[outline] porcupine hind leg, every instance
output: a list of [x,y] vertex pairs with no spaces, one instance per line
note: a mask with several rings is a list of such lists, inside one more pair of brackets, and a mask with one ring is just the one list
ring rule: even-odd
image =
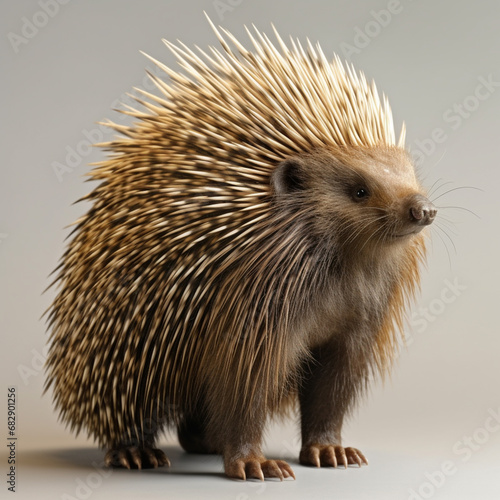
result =
[[313,350],[313,359],[308,362],[303,371],[304,375],[299,394],[301,413],[302,446],[299,459],[301,464],[319,467],[324,466],[332,467],[354,465],[360,466],[368,463],[362,452],[355,448],[342,446],[341,431],[344,417],[349,411],[365,381],[367,370],[366,364],[359,360],[366,359],[361,353],[350,352],[348,347],[343,341],[335,340]]
[[201,398],[197,400],[194,409],[184,416],[177,428],[179,442],[184,450],[189,453],[204,454],[214,454],[219,453],[214,444],[210,444],[207,433],[207,412],[204,402]]
[[165,465],[170,466],[170,462],[163,451],[155,447],[160,429],[158,424],[153,425],[153,422],[163,422],[163,419],[159,417],[150,417],[143,421],[141,420],[143,427],[136,421],[136,425],[132,424],[132,416],[129,414],[125,414],[126,432],[115,433],[114,438],[110,440],[107,452],[104,459],[106,466],[131,469],[144,469],[161,467]]
[[144,445],[129,445],[123,444],[112,448],[107,451],[104,461],[106,466],[131,469],[143,469],[160,467],[165,465],[170,466],[170,462],[162,450]]

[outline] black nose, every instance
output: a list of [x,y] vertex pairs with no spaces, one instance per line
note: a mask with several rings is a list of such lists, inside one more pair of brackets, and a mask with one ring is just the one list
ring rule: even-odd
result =
[[414,224],[423,226],[431,224],[435,218],[437,211],[436,207],[425,197],[419,194],[413,195],[409,201],[409,211],[410,219]]

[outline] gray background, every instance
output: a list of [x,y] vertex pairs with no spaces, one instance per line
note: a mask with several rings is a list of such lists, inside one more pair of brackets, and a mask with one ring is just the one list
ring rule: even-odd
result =
[[[2,89],[0,213],[1,367],[3,394],[9,386],[18,386],[18,498],[132,498],[286,498],[301,497],[374,499],[441,498],[500,498],[499,287],[499,170],[500,94],[499,37],[500,3],[496,1],[417,0],[321,1],[134,1],[39,1],[2,2],[0,51],[3,69]],[[407,143],[419,161],[420,176],[427,187],[437,183],[436,202],[442,208],[432,233],[428,268],[423,274],[422,294],[410,312],[408,348],[403,349],[388,384],[377,383],[345,430],[345,443],[361,447],[372,463],[361,470],[311,470],[295,464],[299,446],[295,421],[268,429],[267,454],[289,458],[297,475],[297,482],[240,483],[221,479],[222,464],[218,458],[188,457],[180,452],[173,436],[164,441],[173,463],[171,471],[127,473],[118,470],[105,477],[90,462],[99,463],[103,455],[83,436],[76,439],[58,422],[48,395],[42,397],[45,328],[39,317],[52,301],[54,290],[41,295],[64,247],[65,228],[88,208],[83,204],[70,205],[92,187],[82,182],[89,163],[103,158],[101,151],[89,149],[87,142],[111,138],[110,132],[102,133],[96,122],[105,118],[123,121],[113,110],[133,87],[148,88],[144,70],[153,66],[139,52],[139,48],[169,65],[175,64],[161,37],[203,47],[217,42],[202,11],[248,44],[243,26],[253,24],[270,35],[273,22],[283,37],[319,40],[326,54],[347,57],[389,96],[398,129],[404,118],[408,129]],[[0,404],[2,436],[6,427],[6,396]],[[7,460],[1,458],[3,479]],[[0,495],[8,492],[2,479]],[[64,174],[55,175],[65,165]]]

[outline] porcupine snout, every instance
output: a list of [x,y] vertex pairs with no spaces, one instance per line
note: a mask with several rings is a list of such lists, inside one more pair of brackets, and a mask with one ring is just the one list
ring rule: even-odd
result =
[[419,226],[423,226],[431,224],[435,218],[437,211],[436,207],[425,196],[418,194],[416,194],[411,196],[408,200],[408,210],[411,222]]

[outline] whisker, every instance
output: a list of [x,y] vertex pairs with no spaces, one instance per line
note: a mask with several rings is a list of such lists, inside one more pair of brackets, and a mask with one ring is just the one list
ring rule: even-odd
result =
[[446,228],[446,229],[450,231],[453,235],[458,236],[458,234],[454,229],[455,223],[452,221],[442,218],[441,217],[440,221],[435,223],[435,225],[440,227],[438,223],[442,223]]
[[484,192],[484,190],[483,189],[472,186],[463,186],[459,187],[453,188],[441,194],[435,198],[431,200],[429,200],[433,203],[438,199],[445,195],[458,190],[465,189],[470,189],[479,191]]
[[437,225],[436,224],[436,228],[442,232],[448,239],[452,245],[454,249],[456,255],[458,254],[456,246],[453,240],[445,230],[441,226]]
[[429,200],[432,195],[434,195],[439,190],[448,185],[453,184],[453,181],[451,181],[443,182],[443,184],[436,186],[437,183],[444,180],[445,179],[441,178],[434,182],[429,191],[428,196]]
[[436,220],[439,221],[445,221],[452,224],[455,224],[455,222],[451,219],[447,217],[441,213],[440,212],[438,220],[437,218]]
[[481,217],[471,210],[464,207],[456,206],[437,206],[438,209],[454,209],[463,210],[467,212],[468,212],[476,217],[481,220]]
[[[353,241],[361,234],[362,234],[365,229],[375,223],[387,217],[387,214],[382,214],[384,215],[376,216],[372,215],[367,217],[363,220],[361,225],[359,225],[355,222],[348,221],[347,227],[352,226],[356,227],[356,231],[352,232],[346,240],[344,240],[344,243],[347,244]],[[366,243],[359,249],[362,250],[366,244]]]
[[[450,252],[448,246],[446,242],[443,238],[439,232],[436,232],[437,235],[442,242],[446,250],[447,255],[450,269],[452,268],[451,257]],[[438,226],[436,226],[436,230],[437,229],[443,230]]]
[[442,160],[446,154],[447,153],[447,149],[445,149],[442,154],[440,158],[435,162],[437,163],[434,163],[433,168],[437,166]]
[[[382,232],[383,234],[383,231],[382,230],[388,226],[385,224],[384,224],[380,226],[376,228],[376,229],[372,236],[378,235],[377,234],[377,233]],[[384,214],[377,218],[376,217],[376,221],[380,221],[388,218],[388,214]],[[360,250],[361,252],[367,244],[369,240],[370,239],[366,239],[365,243],[362,246]],[[380,236],[377,240],[378,243],[381,239],[381,237]]]
[[389,229],[390,228],[386,225],[382,226],[380,226],[375,233],[375,235],[377,235],[376,243],[379,244],[385,237],[386,239]]

